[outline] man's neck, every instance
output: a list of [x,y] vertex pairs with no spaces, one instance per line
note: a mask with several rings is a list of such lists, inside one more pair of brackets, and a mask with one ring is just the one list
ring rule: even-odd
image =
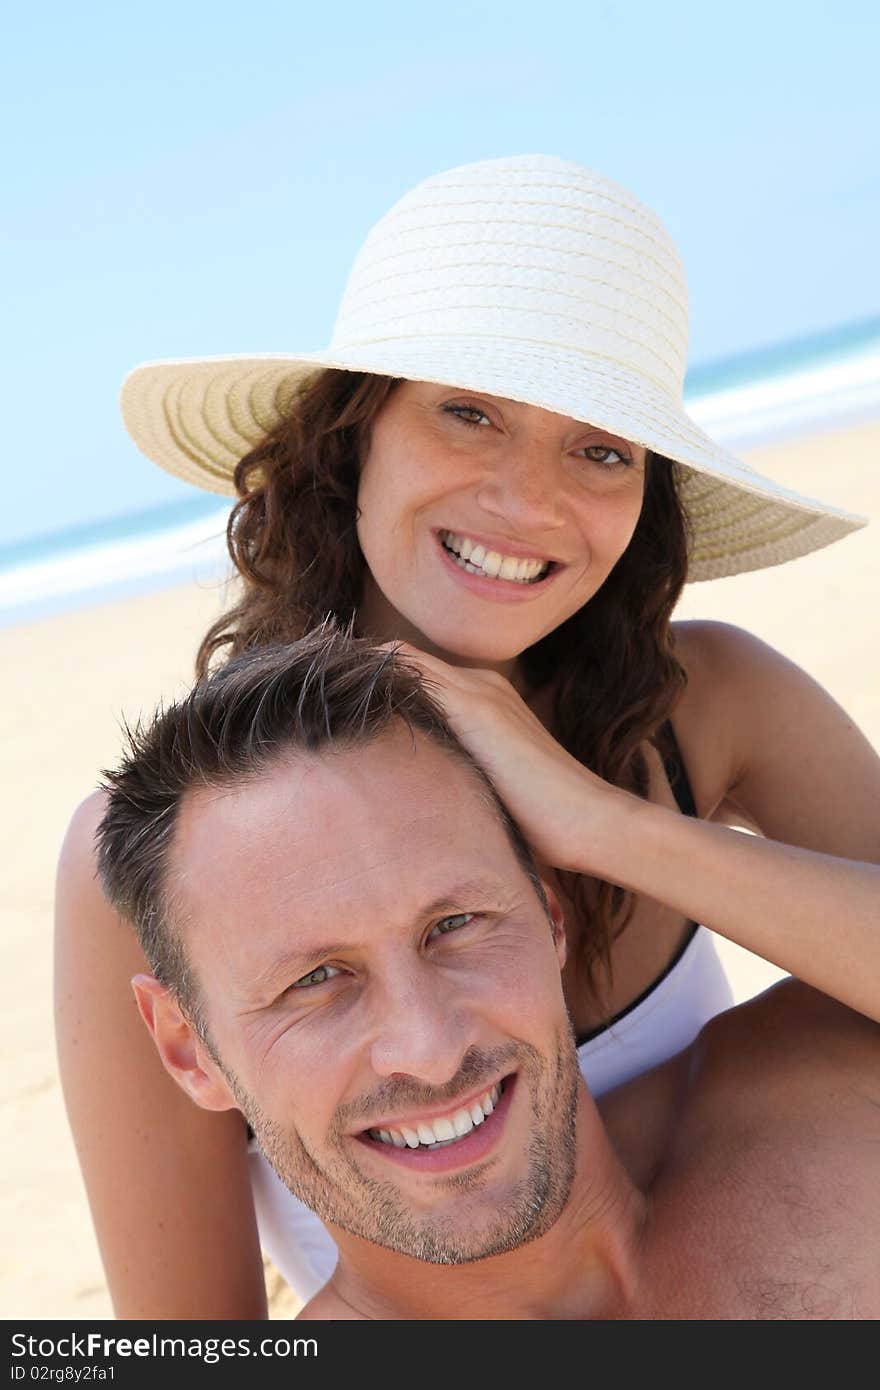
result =
[[633,1304],[647,1204],[617,1158],[591,1099],[583,1092],[578,1112],[575,1175],[568,1201],[558,1219],[545,1234],[506,1253],[458,1266],[436,1265],[395,1253],[332,1227],[341,1257],[328,1290],[357,1316],[381,1320],[484,1319],[587,1319],[619,1316]]

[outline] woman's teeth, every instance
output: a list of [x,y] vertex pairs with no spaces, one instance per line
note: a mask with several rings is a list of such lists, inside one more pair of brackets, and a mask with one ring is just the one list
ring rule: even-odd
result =
[[521,583],[533,583],[545,576],[550,563],[539,559],[521,559],[504,555],[494,550],[487,550],[482,544],[476,543],[467,537],[455,533],[441,532],[440,537],[445,548],[457,564],[468,572]]
[[501,1092],[501,1084],[496,1084],[468,1107],[463,1107],[450,1116],[427,1122],[419,1122],[415,1129],[402,1125],[400,1129],[372,1129],[368,1131],[370,1138],[399,1148],[440,1147],[457,1141],[483,1122],[493,1111]]

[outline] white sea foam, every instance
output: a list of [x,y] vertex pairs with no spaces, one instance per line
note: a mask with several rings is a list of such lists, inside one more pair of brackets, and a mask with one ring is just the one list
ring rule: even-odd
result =
[[748,448],[825,426],[836,426],[864,419],[880,419],[880,342],[846,359],[809,366],[786,374],[702,394],[686,401],[689,414],[711,436],[734,450]]
[[225,541],[226,512],[222,510],[200,520],[118,540],[110,540],[22,564],[0,572],[0,625],[30,620],[56,612],[161,586],[197,579],[215,584],[228,570],[229,564]]

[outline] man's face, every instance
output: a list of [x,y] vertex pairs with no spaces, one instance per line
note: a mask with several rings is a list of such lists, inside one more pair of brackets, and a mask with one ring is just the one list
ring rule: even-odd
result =
[[429,740],[400,728],[365,748],[293,759],[247,786],[193,793],[183,807],[172,860],[187,948],[200,989],[212,1042],[231,1090],[281,1179],[324,1219],[373,1243],[432,1262],[457,1263],[500,1253],[544,1232],[562,1211],[573,1179],[577,1063],[560,987],[561,941],[473,772]]

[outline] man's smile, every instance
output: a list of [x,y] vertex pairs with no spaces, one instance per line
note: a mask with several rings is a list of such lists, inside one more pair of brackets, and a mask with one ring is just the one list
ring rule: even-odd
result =
[[374,1152],[418,1171],[438,1172],[486,1158],[500,1136],[515,1088],[516,1074],[511,1073],[500,1081],[445,1110],[437,1109],[421,1118],[410,1116],[364,1130],[356,1137]]

